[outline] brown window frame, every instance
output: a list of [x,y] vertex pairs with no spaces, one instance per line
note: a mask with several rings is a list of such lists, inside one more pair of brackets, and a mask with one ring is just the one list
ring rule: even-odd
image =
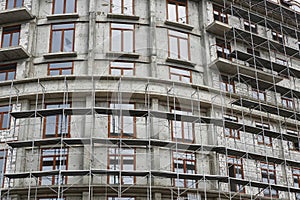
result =
[[[21,26],[22,25],[14,25],[16,26],[11,26],[3,27],[2,29],[2,33],[1,48],[5,48],[10,47],[18,46],[20,42]],[[17,45],[13,45],[12,42],[14,32],[15,33],[19,33],[18,38],[18,43]],[[10,38],[9,45],[4,47],[3,44],[5,34],[6,35],[10,35]],[[7,31],[4,29],[10,29],[12,28],[16,29],[12,31]]]
[[[254,88],[252,88],[252,98],[253,98],[260,101],[265,101],[263,102],[267,101],[267,97],[266,92],[265,90],[261,90]],[[261,97],[261,94],[263,94],[263,99],[259,98]],[[255,93],[256,97],[254,95]]]
[[[117,52],[126,52],[128,51],[124,51],[124,32],[128,32],[131,31],[132,33],[132,43],[133,41],[132,51],[129,51],[129,53],[134,53],[135,51],[135,25],[133,24],[125,24],[127,25],[131,25],[133,27],[132,29],[128,28],[114,28],[111,26],[116,25],[121,23],[111,23],[110,26],[110,51]],[[118,51],[116,51],[112,49],[113,47],[113,41],[112,43],[113,39],[113,35],[112,32],[115,31],[120,31],[121,39],[121,49]]]
[[271,31],[272,37],[272,39],[282,44],[284,43],[284,38],[285,38],[283,34],[278,32],[278,31],[273,30]]
[[[267,183],[271,184],[270,183],[270,180],[274,180],[274,184],[278,183],[277,182],[276,173],[276,169],[275,164],[266,163],[264,162],[260,162],[261,175],[262,181],[262,182]],[[263,192],[264,196],[271,197],[271,196],[277,198],[278,198],[278,191],[274,189],[267,188],[263,190]],[[263,177],[263,173],[264,171],[267,177],[267,182],[265,182]],[[270,179],[270,172],[273,172],[274,174],[274,179]],[[272,195],[272,190],[276,191],[276,195]],[[265,192],[267,190],[269,191],[269,195],[266,195]],[[267,165],[268,166],[267,168],[263,167],[263,165]],[[273,166],[273,169],[270,169],[270,166]]]
[[[300,168],[295,168],[295,166],[292,170],[293,182],[293,186],[297,188],[300,188]],[[295,199],[298,200],[300,199],[300,193],[295,193]],[[296,186],[295,181],[297,178],[297,185],[299,186]],[[296,171],[298,172],[295,172]]]
[[[232,60],[231,51],[231,46],[229,42],[224,42],[226,41],[217,38],[216,41],[216,49],[217,57],[220,58],[226,59],[228,60]],[[230,51],[229,52],[227,55],[226,51]],[[219,49],[222,49],[222,51],[219,51]]]
[[[7,107],[8,107],[8,110],[6,111],[0,111],[0,130],[5,130],[10,129],[11,122],[10,115],[11,110],[11,106],[7,105],[4,105],[0,106],[0,108]],[[4,117],[2,116],[7,115],[8,115],[8,119],[9,123],[8,123],[7,127],[3,128],[3,121]]]
[[[196,155],[195,153],[180,151],[173,151],[172,154],[173,172],[176,172],[177,169],[183,169],[183,174],[196,174],[197,172],[197,164]],[[183,181],[183,185],[182,187],[187,188],[197,188],[197,184],[195,180],[188,179],[180,179],[174,178],[173,181],[173,185],[179,187],[181,187],[182,186],[178,186],[177,181]],[[194,171],[194,173],[189,173],[188,170],[189,170],[187,166],[190,164],[188,163],[193,163]],[[185,158],[183,158],[179,156],[176,157],[176,154],[184,154],[185,156]],[[179,167],[180,162],[176,162],[176,160],[181,161],[182,161],[182,168]],[[193,186],[188,185],[188,181],[192,181]],[[188,155],[192,156],[191,157],[191,159],[187,159]]]
[[[132,62],[116,61],[112,61],[114,62],[110,62],[109,74],[111,75],[115,75],[111,73],[113,72],[112,71],[113,69],[118,70],[122,73],[120,73],[121,75],[119,76],[135,76],[136,67],[136,63]],[[113,66],[113,63],[124,63],[133,64],[133,67],[132,68],[128,68],[124,67]],[[124,72],[127,71],[132,71],[132,75],[126,75]]]
[[[4,175],[6,171],[7,159],[7,151],[3,149],[1,149],[0,152],[3,152],[3,154],[0,154],[0,160],[3,159],[3,165],[2,164],[1,168],[3,167],[2,172],[0,169],[0,177],[1,175],[0,179],[0,183],[2,188],[4,185],[5,178]],[[2,182],[1,180],[2,178]]]
[[[187,122],[182,120],[170,120],[169,123],[170,123],[171,131],[172,141],[175,141],[185,143],[194,143],[195,141],[195,124],[191,122]],[[171,108],[171,113],[175,114],[173,113],[175,112],[177,116],[177,114],[188,115],[192,115],[192,112],[188,110],[183,110],[179,108]],[[176,138],[175,135],[175,125],[173,125],[177,122],[180,123],[181,134],[181,138]],[[185,131],[185,127],[187,126],[190,127],[191,125],[192,136],[191,134],[192,138],[193,139],[189,139],[189,137],[186,138],[185,136],[188,135]]]
[[250,32],[253,33],[257,34],[258,33],[258,29],[257,24],[254,23],[248,20],[244,20],[244,21],[243,25],[244,23],[244,28],[245,30]]
[[[182,23],[187,24],[189,23],[188,10],[188,0],[186,0],[186,3],[182,3],[176,0],[166,0],[166,5],[167,13],[166,15],[168,20],[177,22],[178,23]],[[169,3],[174,3],[176,6],[176,18],[175,20],[169,19],[169,9],[168,7]],[[179,16],[179,12],[178,8],[180,5],[183,6],[185,6],[186,9],[185,13],[186,11],[185,15],[186,13],[186,22],[180,22],[179,19],[180,19]]]
[[[228,128],[224,127],[224,136],[227,137],[240,140],[240,131],[236,129],[230,128]],[[237,116],[227,115],[222,116],[224,117],[224,120],[235,122],[238,122],[238,118]],[[229,132],[229,134],[226,134],[226,132]]]
[[[50,36],[50,40],[49,51],[50,53],[67,52],[74,52],[75,44],[75,36],[76,24],[74,23],[65,23],[61,24],[51,24]],[[72,51],[64,51],[64,37],[65,31],[70,31],[68,30],[73,30]],[[60,51],[53,51],[52,46],[53,41],[53,36],[54,32],[60,32],[58,31],[62,32],[61,37]],[[66,28],[56,29],[52,29],[54,28],[52,27],[56,25],[74,25],[74,27],[72,28]]]
[[[14,80],[16,77],[16,71],[17,63],[12,63],[14,64],[10,64],[0,65],[0,74],[5,73],[5,79],[3,80],[0,79],[0,81]],[[12,79],[8,79],[9,75],[10,72],[14,72],[14,78]]]
[[130,14],[126,14],[125,12],[125,8],[126,8],[124,3],[125,3],[126,0],[121,0],[121,13],[113,12],[113,5],[114,7],[113,1],[115,0],[110,0],[110,13],[116,14],[129,15],[135,15],[135,11],[134,7],[135,3],[134,1],[136,0],[131,0],[132,2],[132,13]]
[[[119,116],[121,117],[120,122],[121,120],[121,126],[120,133],[116,133],[115,132],[116,136],[113,135],[113,133],[111,133],[111,126],[112,115],[108,115],[108,137],[111,138],[136,138],[136,117],[134,116]],[[127,133],[124,133],[124,117],[132,117],[133,119],[133,132],[132,136],[123,135]],[[132,105],[135,107],[132,109],[136,109],[136,107],[135,103],[117,104],[119,103],[110,102],[109,105],[109,107],[114,104],[119,105]],[[123,109],[126,110],[126,109],[127,108]],[[112,113],[114,113],[113,111]],[[118,115],[117,117],[119,117]]]
[[287,134],[298,137],[298,138],[297,142],[293,141],[288,141],[288,146],[289,150],[294,151],[295,151],[299,152],[300,150],[300,135],[299,131],[290,129],[287,129],[286,134]]
[[[191,70],[187,69],[178,68],[178,67],[169,66],[169,78],[170,80],[174,80],[174,81],[176,80],[172,79],[172,75],[178,77],[179,77],[179,81],[186,83],[192,83],[192,74]],[[183,74],[177,73],[172,72],[172,69],[175,69],[185,71],[189,73],[191,75],[188,75],[190,76],[186,75]],[[189,79],[189,81],[187,82],[183,80],[184,77]]]
[[[66,117],[68,122],[67,127],[68,129],[67,134],[63,134],[59,133],[58,134],[59,126],[61,126],[62,122],[63,121],[59,120],[62,115],[63,117],[63,114],[59,114],[57,115],[53,115],[45,117],[44,116],[43,133],[43,138],[58,138],[62,137],[69,138],[70,136],[71,130],[71,116],[65,114],[65,118]],[[53,135],[47,134],[49,135],[48,137],[46,132],[47,130],[47,117],[52,117],[54,116],[56,117],[55,128],[55,134]],[[46,104],[45,107],[47,110],[47,106],[55,105],[59,106],[64,105],[66,104],[58,103],[48,103],[50,104]],[[68,103],[68,108],[71,108],[72,106],[72,104],[70,103]],[[55,109],[60,109],[58,108],[52,108]]]
[[[22,5],[19,7],[17,7],[16,2],[17,4],[17,0],[6,0],[6,4],[5,9],[9,9],[20,8],[24,6],[24,0],[20,0],[22,1]],[[8,8],[8,4],[9,6],[8,2],[11,1],[15,2],[14,3],[14,4],[13,8]]]
[[[271,147],[273,144],[272,137],[268,136],[265,136],[264,134],[264,130],[270,130],[270,124],[257,121],[255,123],[255,127],[262,129],[263,133],[263,135],[258,134],[257,137],[258,144],[269,146]],[[269,139],[270,143],[266,143],[266,141],[268,141]],[[260,138],[262,139],[259,139]]]
[[[60,62],[52,63],[48,63],[47,75],[50,76],[54,76],[56,75],[51,75],[51,71],[59,71],[59,74],[57,75],[71,75],[73,74],[74,66],[74,61],[69,61],[71,62]],[[54,64],[60,64],[62,63],[71,63],[71,66],[69,67],[61,68],[63,67],[57,68],[55,68],[51,69],[51,65]],[[71,70],[71,73],[69,74],[63,74],[64,69],[65,70]]]
[[[229,24],[228,23],[228,17],[227,13],[225,13],[221,10],[225,9],[221,6],[214,4],[213,5],[213,14],[214,20],[219,21],[223,23]],[[216,17],[217,16],[219,17]]]
[[76,13],[77,11],[77,0],[74,0],[74,8],[73,12],[66,12],[67,5],[67,1],[69,0],[62,0],[63,2],[63,12],[61,13],[55,13],[55,7],[56,1],[59,1],[57,0],[52,0],[52,14],[61,14]]
[[[54,158],[50,161],[48,160],[45,162],[52,162],[52,170],[60,170],[56,168],[57,157],[59,162],[61,159],[61,157],[65,157],[65,170],[68,170],[69,148],[42,148],[41,151],[40,167],[40,171],[43,171],[43,167],[46,166],[51,166],[51,165],[43,165],[43,159],[46,158]],[[56,176],[60,176],[58,175],[51,175],[45,177],[51,177],[51,185],[55,185],[59,183],[55,183],[56,179]],[[47,150],[51,150],[56,152],[53,154],[48,154],[44,155],[44,151],[46,151]],[[69,177],[63,177],[62,175],[63,183],[61,184],[67,184],[67,178]],[[39,180],[39,184],[42,185],[47,185],[42,183],[43,179],[43,177],[42,176]],[[61,153],[62,149],[65,153],[64,155],[62,152]]]
[[[234,80],[228,78],[228,77],[221,75],[220,80],[220,90],[227,92],[236,93],[235,84]],[[222,83],[224,86],[226,87],[223,87],[222,88]],[[230,89],[231,87],[232,89],[232,90]],[[225,88],[225,90],[223,89],[224,88]]]
[[[228,156],[227,159],[227,172],[229,177],[234,178],[240,178],[238,177],[237,176],[237,169],[239,166],[242,173],[241,174],[241,179],[244,179],[244,172],[243,163],[243,159],[235,156]],[[234,183],[230,182],[230,190],[233,192],[245,193],[245,188],[241,185]],[[230,176],[230,167],[233,166],[234,170],[234,172],[233,176]],[[230,162],[230,160],[235,160],[232,162]],[[232,189],[235,187],[235,190]],[[243,189],[238,189],[241,188]]]
[[289,109],[294,109],[295,108],[295,104],[294,99],[286,97],[281,97],[281,102],[283,107]]
[[[111,159],[109,158],[114,157],[116,161],[117,160],[122,162],[117,164],[120,166],[120,171],[123,171],[124,157],[132,157],[133,159],[133,171],[137,170],[136,169],[136,149],[134,148],[124,148],[114,147],[110,147],[109,149],[108,147],[107,157],[108,161],[107,162],[107,169],[110,170],[118,170],[117,167],[113,169],[111,169]],[[122,185],[126,185],[126,183],[124,183],[124,178],[127,177],[131,177],[134,185],[136,182],[136,176],[123,176],[119,177],[119,175],[112,175],[111,176],[107,176],[107,183],[110,184],[120,184],[120,180],[122,184]],[[120,152],[117,151],[119,150],[133,150],[133,154],[123,154]],[[117,178],[118,181],[116,182],[111,183],[110,178],[113,176],[116,176],[113,178]],[[115,150],[113,151],[118,153],[110,153],[111,150]],[[132,184],[133,183],[129,183],[127,184]],[[121,160],[120,158],[121,155]]]
[[[175,56],[176,58],[174,59],[181,59],[185,60],[185,58],[181,58],[182,56],[180,45],[180,41],[183,40],[187,42],[187,47],[188,49],[187,54],[188,52],[187,59],[188,61],[191,60],[190,45],[190,34],[186,33],[183,33],[179,31],[168,30],[168,57],[173,57],[170,55],[173,55],[173,52],[171,52],[170,46],[170,38],[172,37],[176,39],[177,41],[177,51]],[[186,35],[188,37],[182,37],[174,34],[170,34],[170,32],[172,32]]]

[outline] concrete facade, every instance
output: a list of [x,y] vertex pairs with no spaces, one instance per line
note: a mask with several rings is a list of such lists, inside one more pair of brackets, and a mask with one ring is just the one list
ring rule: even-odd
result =
[[[300,124],[300,62],[299,45],[300,31],[297,21],[300,17],[295,5],[266,0],[150,0],[121,0],[51,0],[23,0],[22,6],[8,7],[9,0],[0,0],[0,154],[0,168],[3,183],[0,192],[1,199],[80,200],[140,200],[149,199],[162,200],[173,199],[206,200],[229,199],[283,199],[300,200]],[[17,45],[4,45],[8,37],[13,43],[13,32],[19,32]],[[55,5],[60,3],[69,5],[62,8],[62,13],[54,13]],[[73,11],[65,11],[73,5],[69,2],[75,2]],[[12,79],[7,74],[12,71],[16,74]],[[247,23],[253,25],[251,30],[247,30]],[[57,44],[61,50],[53,51]],[[50,68],[63,65],[67,68]],[[113,43],[121,50],[114,50]],[[114,35],[113,30],[122,31]],[[9,31],[12,27],[19,31]],[[124,12],[120,14],[115,9]]]

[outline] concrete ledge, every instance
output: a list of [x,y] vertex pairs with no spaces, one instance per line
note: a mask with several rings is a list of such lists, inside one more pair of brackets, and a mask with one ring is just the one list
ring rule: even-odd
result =
[[196,64],[186,60],[176,59],[168,57],[166,60],[166,62],[172,63],[173,64],[177,64],[187,66],[195,67],[196,65]]
[[136,53],[124,52],[108,52],[105,54],[109,57],[117,57],[128,58],[132,58],[137,59],[141,56],[140,55]]
[[57,58],[72,57],[77,57],[77,52],[54,52],[56,53],[51,53],[45,54],[42,56],[46,59],[53,59]]
[[188,24],[180,23],[167,20],[165,22],[166,25],[171,26],[178,28],[185,29],[189,31],[193,30],[194,28],[194,27]]
[[16,46],[14,47],[1,48],[0,51],[0,62],[16,60],[25,59],[30,57],[29,53],[21,46]]
[[231,28],[232,27],[227,24],[219,21],[215,21],[213,22],[206,27],[206,30],[211,33],[217,35],[223,36],[225,32],[229,31]]
[[118,19],[134,20],[135,21],[139,20],[140,17],[135,15],[128,15],[120,14],[108,13],[107,16],[107,18]]
[[31,13],[26,7],[21,7],[23,8],[18,8],[6,10],[0,12],[0,24],[5,24],[9,23],[25,21],[33,19],[34,17]]
[[47,20],[51,20],[66,19],[75,18],[79,18],[79,17],[78,13],[67,13],[65,14],[59,14],[49,15],[47,16]]

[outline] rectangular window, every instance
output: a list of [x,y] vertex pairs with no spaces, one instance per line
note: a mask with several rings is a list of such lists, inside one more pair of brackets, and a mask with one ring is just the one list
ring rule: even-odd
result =
[[294,102],[292,98],[284,97],[281,98],[282,106],[289,109],[294,109]]
[[256,89],[252,89],[252,97],[255,99],[262,101],[266,101],[266,92],[261,90]]
[[[57,149],[59,148],[56,148],[52,149],[42,149],[41,166],[41,171],[45,171],[62,170],[67,170],[68,154],[68,150],[67,148]],[[41,178],[41,185],[56,185],[60,183],[62,184],[66,184],[66,177],[57,175],[54,175],[50,176],[45,176]]]
[[263,144],[268,146],[272,146],[272,138],[268,136],[265,136],[264,130],[270,130],[270,125],[265,123],[256,122],[255,124],[257,128],[261,128],[262,129],[262,133],[261,133],[257,136],[258,144]]
[[[70,131],[70,121],[71,119],[69,115],[64,115],[60,114],[58,115],[54,115],[48,116],[44,118],[44,138],[61,137],[69,137]],[[46,109],[55,109],[66,108],[70,108],[70,104],[48,104],[47,106],[46,104]]]
[[2,48],[9,47],[18,46],[19,44],[20,32],[21,26],[19,25],[17,26],[5,27],[3,28],[2,39]]
[[2,130],[9,129],[10,127],[10,116],[9,112],[11,111],[11,107],[9,106],[0,106],[0,130]]
[[58,52],[73,52],[74,50],[74,44],[75,36],[74,38],[75,28],[75,24],[73,23],[71,24],[60,24],[52,25],[51,28],[51,36],[50,51],[51,53]]
[[[173,120],[172,119],[171,124],[172,137],[174,141],[184,142],[189,143],[193,143],[194,141],[194,124],[190,122],[181,121]],[[171,112],[177,115],[192,115],[192,113],[188,111],[175,110],[173,108]],[[182,119],[182,117],[179,118]]]
[[231,60],[231,47],[229,42],[225,42],[224,40],[216,39],[216,43],[217,55],[218,57]]
[[[243,163],[241,158],[233,157],[227,157],[227,165],[228,173],[229,177],[235,178],[242,179],[244,178],[243,169]],[[241,185],[234,183],[230,182],[230,191],[235,192],[240,192],[244,193],[245,191],[243,187],[243,185]]]
[[23,6],[23,0],[6,0],[6,9],[8,9],[19,8]]
[[135,63],[125,62],[111,62],[110,65],[110,73],[111,75],[120,76],[134,76],[135,74]]
[[[300,188],[300,169],[298,168],[293,168],[293,180],[294,184],[293,186],[297,188]],[[296,200],[300,200],[300,193],[296,193]]]
[[300,140],[298,131],[294,130],[287,130],[287,134],[298,137],[297,141],[288,141],[288,144],[289,150],[298,151],[300,151]]
[[168,20],[177,22],[182,23],[188,23],[187,0],[167,0],[167,12]]
[[[135,132],[136,126],[135,121],[136,123],[136,117],[123,115],[121,117],[121,113],[127,112],[125,113],[129,114],[129,110],[134,110],[135,105],[133,104],[119,104],[111,103],[109,107],[116,110],[116,112],[112,111],[112,115],[109,116],[109,137],[135,137]],[[117,112],[121,110],[123,111],[121,112]]]
[[76,0],[54,0],[52,1],[53,3],[53,8],[52,13],[55,14],[59,14],[72,13],[76,13]]
[[281,33],[277,33],[279,32],[273,30],[272,33],[272,39],[279,42],[279,43],[283,43],[283,39],[284,37]]
[[[135,162],[136,164],[135,157],[135,149],[117,148],[109,148],[108,163],[108,169],[110,170],[123,171],[134,171],[135,169]],[[135,182],[135,177],[133,176],[123,176],[119,177],[119,175],[112,175],[108,177],[108,180],[109,184],[134,184]]]
[[168,39],[169,47],[168,56],[175,59],[179,59],[190,60],[189,40],[189,35],[187,34],[176,31],[168,30]]
[[253,33],[257,33],[258,32],[257,25],[249,21],[244,21],[244,28],[245,30]]
[[[276,172],[275,165],[273,164],[261,163],[261,172],[262,182],[272,184],[276,184]],[[277,197],[278,195],[278,194],[277,190],[268,188],[267,188],[263,190],[264,196],[271,197]]]
[[189,70],[181,69],[173,67],[169,67],[170,78],[171,80],[180,81],[186,83],[191,83],[192,77],[191,71]]
[[16,64],[10,64],[8,65],[0,65],[0,81],[13,80],[15,79],[16,71]]
[[[231,128],[224,128],[225,137],[235,138],[236,139],[240,139],[240,132],[238,130]],[[238,118],[235,116],[227,115],[222,116],[225,118],[223,119],[227,121],[238,122]]]
[[111,13],[118,14],[130,15],[134,15],[134,0],[111,0]]
[[49,63],[48,66],[48,75],[52,76],[61,75],[69,75],[73,74],[73,62],[60,62],[58,63]]
[[134,25],[126,24],[122,24],[112,23],[111,26],[111,43],[110,47],[111,51],[120,52],[134,52]]
[[221,76],[220,85],[220,89],[223,91],[229,92],[231,93],[235,93],[235,85],[233,80],[231,80],[228,76],[228,78],[224,76]]
[[228,22],[228,18],[227,14],[223,12],[224,8],[220,6],[214,4],[213,7],[214,20],[219,21],[220,21],[227,24]]
[[[186,152],[173,152],[173,171],[177,173],[184,174],[196,174],[196,163],[195,154]],[[175,186],[179,187],[183,187],[196,188],[196,182],[195,180],[187,179],[175,179],[174,182]]]
[[6,153],[6,151],[4,150],[0,150],[0,182],[1,186],[3,185],[4,181],[4,176],[3,176],[5,172],[6,164],[6,156],[7,158]]

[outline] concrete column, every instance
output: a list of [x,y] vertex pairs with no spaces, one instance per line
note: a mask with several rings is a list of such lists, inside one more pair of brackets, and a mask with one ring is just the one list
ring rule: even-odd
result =
[[149,7],[150,23],[149,38],[150,36],[149,43],[150,58],[150,62],[149,75],[151,77],[157,77],[157,53],[156,32],[156,1],[152,0],[154,1],[148,1],[149,3]]

